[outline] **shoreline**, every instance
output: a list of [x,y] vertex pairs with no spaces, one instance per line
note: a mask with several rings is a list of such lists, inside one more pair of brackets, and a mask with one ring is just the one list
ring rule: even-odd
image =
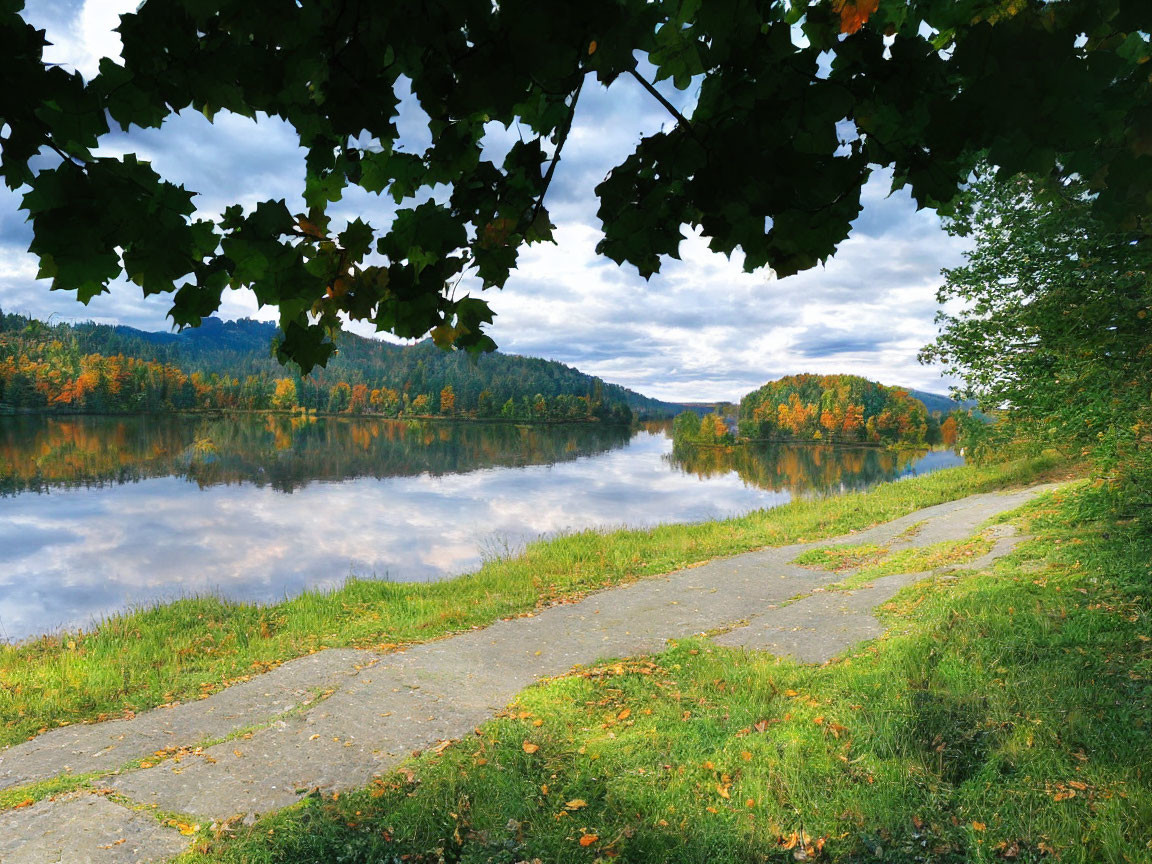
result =
[[665,422],[632,420],[627,422],[612,422],[599,419],[544,419],[540,420],[516,418],[430,415],[407,415],[393,416],[371,413],[357,414],[308,410],[258,409],[189,409],[129,412],[106,412],[67,410],[14,409],[9,406],[0,405],[0,417],[94,417],[117,418],[152,418],[173,416],[218,418],[275,416],[293,419],[330,419],[484,423],[503,425],[549,426],[580,425],[628,426],[644,422]]
[[777,438],[741,438],[725,443],[718,443],[691,441],[674,441],[674,445],[698,447],[709,449],[729,449],[737,447],[766,444],[785,444],[795,446],[830,447],[838,449],[854,449],[900,451],[920,451],[931,452],[956,449],[944,444],[931,445],[927,444],[897,443],[887,444],[883,442],[849,442],[776,437]]

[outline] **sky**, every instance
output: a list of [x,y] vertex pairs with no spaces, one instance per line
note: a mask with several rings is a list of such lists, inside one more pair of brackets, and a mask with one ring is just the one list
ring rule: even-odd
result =
[[[906,191],[889,192],[890,175],[877,171],[863,190],[863,209],[849,237],[826,265],[780,280],[765,271],[744,273],[739,262],[709,251],[705,239],[691,235],[681,247],[682,261],[668,261],[650,281],[594,253],[601,235],[594,186],[629,154],[641,137],[675,121],[633,80],[622,78],[609,87],[586,87],[547,199],[558,241],[522,251],[519,266],[503,289],[483,293],[497,315],[490,332],[502,351],[553,359],[654,397],[676,401],[733,400],[777,376],[802,372],[857,374],[887,383],[946,393],[950,383],[937,368],[919,364],[916,352],[935,337],[936,294],[942,268],[960,264],[966,243],[946,235],[932,211],[918,211]],[[135,152],[152,163],[162,176],[195,191],[199,213],[216,215],[228,204],[284,198],[295,213],[302,210],[303,152],[290,128],[274,118],[249,119],[224,114],[211,123],[198,113],[184,112],[159,129],[110,134],[101,145],[107,153]],[[143,298],[137,287],[120,283],[84,308],[67,292],[49,292],[47,281],[36,281],[37,260],[26,251],[32,234],[19,207],[20,193],[0,189],[0,308],[55,320],[121,323],[150,330],[170,330],[165,297]],[[134,0],[28,0],[23,16],[48,33],[47,59],[92,75],[101,56],[119,56],[118,15],[136,7]],[[354,189],[330,209],[335,224],[360,216],[375,225],[387,224],[392,201]],[[226,292],[219,317],[276,320],[275,310],[259,307],[250,291]],[[403,102],[399,124],[403,139],[414,148],[427,134],[414,101]],[[661,88],[678,106],[689,107],[693,93]],[[373,335],[371,326],[352,325],[362,335]]]

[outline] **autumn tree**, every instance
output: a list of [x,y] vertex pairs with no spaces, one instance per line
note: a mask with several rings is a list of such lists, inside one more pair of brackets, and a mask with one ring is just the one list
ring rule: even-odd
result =
[[957,440],[957,423],[955,417],[949,415],[940,425],[941,442],[948,447],[955,447]]
[[272,401],[272,406],[280,410],[290,410],[296,407],[297,403],[297,389],[295,380],[290,378],[281,378],[276,381]]
[[347,409],[348,413],[357,414],[361,414],[366,413],[369,407],[369,390],[366,384],[358,383],[351,387]]
[[454,388],[450,385],[446,385],[440,392],[440,413],[446,415],[452,415],[455,411],[455,404],[456,400]]
[[399,395],[396,390],[385,387],[375,389],[371,391],[369,401],[373,410],[386,415],[393,416],[397,413],[399,404]]
[[[1152,5],[1136,0],[966,0],[774,0],[722,3],[634,0],[510,0],[498,3],[434,0],[418,7],[361,0],[217,0],[147,0],[120,21],[123,62],[103,59],[93,80],[42,60],[46,36],[23,20],[16,0],[0,9],[5,78],[0,112],[0,178],[22,193],[42,277],[86,302],[124,275],[148,295],[171,294],[171,318],[179,326],[195,326],[219,307],[224,289],[248,287],[280,316],[279,356],[309,370],[332,355],[331,333],[345,317],[409,338],[431,332],[438,344],[480,350],[494,347],[484,328],[493,313],[474,290],[451,291],[464,275],[476,290],[503,286],[524,245],[553,239],[546,195],[558,162],[582,143],[568,138],[583,93],[622,80],[641,88],[670,114],[664,129],[649,131],[596,188],[603,231],[600,253],[649,277],[679,251],[685,228],[701,230],[713,249],[785,277],[829,258],[860,211],[860,190],[876,166],[890,169],[895,187],[908,187],[918,204],[947,211],[980,158],[990,158],[1007,176],[1026,170],[1054,185],[1079,177],[1092,218],[1131,230],[1145,244],[1152,166],[1145,154]],[[198,211],[196,194],[160,176],[131,146],[104,147],[113,129],[154,128],[184,110],[282,118],[295,131],[305,152],[304,212],[293,213],[281,199],[228,206],[217,219]],[[327,210],[350,187],[391,198],[397,208],[376,226],[360,218],[335,223]],[[398,111],[401,90],[409,90],[427,118],[428,146],[415,152],[399,147]],[[656,83],[692,91],[691,108],[683,114]],[[498,126],[521,133],[505,155],[490,136]]]
[[725,418],[716,410],[702,417],[691,411],[686,411],[677,415],[673,422],[673,437],[674,445],[700,444],[711,445],[732,442],[732,436]]

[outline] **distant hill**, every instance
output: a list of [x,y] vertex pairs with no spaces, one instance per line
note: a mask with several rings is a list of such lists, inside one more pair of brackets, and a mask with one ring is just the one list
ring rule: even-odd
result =
[[694,412],[702,416],[715,410],[720,403],[686,403],[670,402],[654,399],[624,388],[629,405],[640,419],[669,419],[686,410]]
[[20,408],[114,411],[145,411],[194,408],[234,408],[251,409],[301,407],[345,413],[380,413],[388,416],[437,414],[527,420],[626,420],[632,416],[630,405],[653,407],[663,404],[560,363],[496,352],[477,356],[440,350],[429,339],[406,347],[343,332],[336,337],[337,351],[327,366],[306,377],[275,360],[273,346],[280,333],[274,324],[244,319],[226,322],[208,317],[200,327],[178,333],[148,332],[121,325],[44,323],[21,315],[0,315],[0,403]]
[[909,394],[923,402],[930,413],[939,412],[945,416],[955,409],[975,409],[977,403],[973,400],[957,401],[945,395],[908,388],[905,388]]
[[738,408],[735,403],[724,401],[716,401],[714,402],[688,402],[676,404],[677,412],[689,411],[701,417],[714,413],[718,413],[725,417],[734,417]]

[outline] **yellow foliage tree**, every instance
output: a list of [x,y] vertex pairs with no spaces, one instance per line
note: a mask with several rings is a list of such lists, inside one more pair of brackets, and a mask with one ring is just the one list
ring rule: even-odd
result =
[[273,407],[280,410],[290,410],[296,407],[298,400],[298,395],[295,380],[290,378],[284,378],[276,380],[272,401]]

